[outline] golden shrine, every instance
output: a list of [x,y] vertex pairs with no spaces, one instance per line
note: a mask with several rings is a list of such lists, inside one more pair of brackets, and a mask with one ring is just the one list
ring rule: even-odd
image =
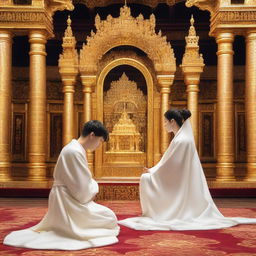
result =
[[[83,123],[92,119],[102,120],[110,132],[110,140],[95,152],[88,152],[89,165],[96,179],[102,183],[138,183],[143,166],[151,167],[158,162],[170,142],[170,138],[163,128],[163,114],[169,108],[189,108],[192,113],[191,119],[195,140],[210,188],[256,188],[256,170],[256,0],[155,0],[131,0],[126,4],[117,0],[20,0],[0,0],[0,187],[28,187],[47,188],[51,186],[53,168],[62,147],[72,139],[78,137]],[[127,186],[127,191],[135,188]]]

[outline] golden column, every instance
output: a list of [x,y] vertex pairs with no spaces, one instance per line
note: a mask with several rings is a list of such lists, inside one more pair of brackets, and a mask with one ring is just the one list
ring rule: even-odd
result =
[[185,82],[187,86],[187,107],[191,112],[192,116],[191,117],[191,122],[193,129],[195,143],[198,149],[199,139],[199,126],[198,128],[199,123],[198,102],[199,84],[200,78],[200,74],[203,72],[204,62],[203,58],[201,54],[199,54],[199,48],[198,44],[199,38],[196,34],[193,16],[192,16],[190,21],[191,25],[189,30],[189,34],[186,38],[186,46],[185,53],[183,57],[181,66],[184,77]]
[[[84,122],[87,122],[91,120],[92,118],[92,94],[94,90],[96,82],[96,76],[92,75],[81,75],[82,84],[83,84],[84,101],[83,106],[84,118]],[[94,153],[88,150],[87,152],[88,164],[91,171],[93,172],[94,168]]]
[[248,30],[246,37],[246,76],[245,99],[245,114],[246,118],[247,140],[247,172],[246,181],[256,181],[256,30],[252,31]]
[[0,179],[5,181],[10,179],[10,175],[11,159],[10,160],[11,144],[10,146],[11,139],[10,135],[11,129],[10,124],[11,126],[11,105],[12,101],[11,94],[12,96],[11,89],[11,73],[12,63],[11,65],[12,59],[12,35],[10,31],[4,30],[0,30]]
[[30,52],[30,79],[29,104],[28,127],[28,149],[29,171],[29,180],[41,180],[45,179],[46,169],[45,161],[46,155],[46,54],[45,50],[46,38],[46,33],[42,30],[33,30],[29,32]]
[[217,57],[218,55],[217,78],[217,145],[217,175],[216,179],[219,181],[225,181],[234,180],[234,120],[233,85],[233,46],[234,34],[231,32],[220,31],[217,35],[216,39],[218,46]]
[[160,133],[161,131],[160,139],[161,143],[160,144],[160,150],[161,154],[164,154],[169,144],[169,137],[167,132],[164,127],[164,114],[169,108],[169,101],[171,89],[171,85],[173,84],[174,75],[157,75],[157,79],[159,84],[161,96],[161,108],[160,112],[161,128]]
[[62,81],[64,85],[63,87],[64,99],[63,123],[63,145],[65,145],[71,141],[74,137],[74,86],[76,78],[78,71],[78,56],[75,48],[76,44],[75,36],[74,38],[71,27],[71,20],[68,16],[67,24],[67,28],[64,35],[62,47],[63,47],[63,52],[60,56],[59,61],[59,71],[61,75]]

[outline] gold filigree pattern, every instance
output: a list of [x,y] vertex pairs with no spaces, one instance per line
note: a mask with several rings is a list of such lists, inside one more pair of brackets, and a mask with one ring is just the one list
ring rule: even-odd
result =
[[221,233],[229,234],[236,238],[240,238],[238,239],[242,242],[238,242],[237,245],[245,247],[254,248],[256,248],[256,236],[255,232],[250,232],[251,230],[251,226],[249,225],[241,225],[234,227],[221,231]]
[[124,5],[120,10],[120,15],[118,18],[114,18],[110,15],[108,15],[107,20],[101,20],[98,14],[95,19],[96,34],[92,31],[90,36],[87,39],[87,44],[83,44],[83,48],[80,52],[80,71],[84,74],[93,74],[97,72],[97,65],[102,56],[112,48],[122,45],[128,45],[137,47],[145,52],[153,62],[155,70],[158,72],[167,72],[173,74],[176,69],[174,54],[170,44],[164,35],[164,38],[160,30],[158,34],[155,33],[155,16],[152,14],[149,19],[145,19],[141,14],[136,18],[132,17],[130,8]]
[[[204,62],[202,54],[199,54],[199,46],[198,44],[199,38],[200,37],[196,36],[196,31],[194,25],[194,21],[193,14],[190,21],[191,25],[189,30],[189,34],[186,38],[185,36],[186,44],[185,53],[182,60],[182,65],[180,65],[184,68],[183,66],[192,65],[193,65],[194,70],[195,68],[194,66],[202,67],[204,66]],[[200,70],[202,73],[202,68]]]
[[[118,81],[113,81],[110,86],[110,89],[105,93],[104,98],[104,122],[108,130],[114,132],[114,126],[118,123],[125,108],[125,110],[130,117],[129,118],[136,128],[139,134],[141,134],[140,137],[141,142],[138,150],[145,151],[145,142],[147,134],[145,127],[146,127],[146,116],[147,104],[146,97],[141,90],[137,88],[136,82],[128,80],[129,79],[124,72]],[[111,150],[111,145],[112,140],[109,141],[108,149]]]
[[202,255],[217,256],[226,255],[226,253],[222,251],[209,249],[208,246],[213,245],[219,244],[219,241],[212,239],[204,238],[200,238],[193,235],[180,234],[174,233],[155,233],[151,235],[144,235],[134,239],[130,239],[125,242],[128,244],[133,244],[138,246],[141,248],[147,248],[147,252],[140,250],[136,252],[136,256],[155,255],[167,256],[172,255],[178,256],[191,255],[191,252],[193,252],[193,255]]

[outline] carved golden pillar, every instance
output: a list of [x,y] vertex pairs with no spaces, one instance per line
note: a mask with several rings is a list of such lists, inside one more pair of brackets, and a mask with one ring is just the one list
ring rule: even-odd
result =
[[29,180],[41,180],[45,179],[46,169],[45,161],[46,153],[46,85],[46,54],[45,50],[46,38],[46,34],[42,30],[35,31],[31,30],[29,34],[30,50],[30,78],[29,105],[28,128],[28,149],[29,171]]
[[71,141],[74,137],[74,94],[75,90],[74,89],[74,85],[76,80],[76,76],[78,72],[78,57],[76,49],[75,50],[76,41],[73,35],[71,27],[71,20],[68,16],[67,25],[68,25],[64,35],[62,47],[63,47],[63,52],[60,56],[59,61],[59,69],[64,87],[63,85],[64,100],[63,123],[63,145],[65,145]]
[[161,154],[164,154],[169,144],[169,136],[167,132],[164,127],[164,114],[169,108],[169,101],[171,89],[172,82],[173,84],[174,75],[157,75],[157,79],[159,84],[161,97],[161,108],[160,112],[161,118],[160,116],[161,123],[161,127],[160,134],[161,132],[160,139],[161,141],[160,146],[160,150]]
[[248,31],[246,38],[246,75],[245,98],[245,114],[246,118],[247,140],[247,172],[246,181],[256,181],[256,30],[254,31]]
[[11,155],[10,157],[11,148],[11,144],[10,146],[11,140],[10,133],[11,129],[10,124],[11,126],[11,94],[12,96],[11,89],[11,85],[12,53],[12,35],[10,31],[0,30],[0,91],[0,179],[5,181],[10,179]]
[[74,94],[75,90],[74,89],[74,85],[75,81],[68,81],[64,79],[62,79],[64,86],[63,85],[64,101],[63,120],[63,146],[69,143],[74,137]]
[[234,120],[233,85],[233,44],[234,36],[232,32],[219,32],[216,39],[218,46],[217,57],[218,55],[217,80],[217,147],[217,175],[216,179],[219,181],[225,181],[234,180]]
[[[84,122],[87,122],[91,120],[92,118],[92,93],[94,90],[94,89],[96,82],[96,76],[82,75],[81,78],[83,86],[84,100],[83,108],[84,116]],[[94,167],[94,153],[88,150],[87,152],[87,156],[90,169],[93,173]]]
[[183,57],[181,66],[184,77],[185,82],[187,86],[187,107],[191,112],[192,116],[191,117],[191,123],[193,130],[196,147],[198,148],[199,140],[199,123],[198,102],[199,84],[200,78],[200,74],[203,72],[204,62],[203,58],[201,54],[199,54],[199,48],[198,44],[199,38],[196,34],[193,16],[192,16],[190,21],[191,25],[189,30],[189,34],[186,38],[186,46],[185,53]]
[[191,112],[192,116],[191,117],[191,123],[193,130],[194,138],[196,147],[197,147],[198,150],[199,142],[199,117],[198,104],[198,100],[199,86],[198,86],[200,78],[200,75],[198,75],[198,78],[194,78],[194,80],[191,75],[187,74],[188,77],[185,77],[185,82],[187,86],[187,91],[186,89],[187,95],[187,107]]

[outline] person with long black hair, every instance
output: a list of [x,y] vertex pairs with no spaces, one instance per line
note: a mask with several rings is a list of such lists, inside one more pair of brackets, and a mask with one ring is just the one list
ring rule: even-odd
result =
[[182,110],[169,110],[164,114],[165,120],[164,125],[167,131],[174,133],[174,137],[158,164],[151,168],[145,168],[140,180],[140,199],[142,211],[142,216],[127,219],[119,221],[120,224],[138,230],[201,230],[225,228],[239,224],[248,223],[256,223],[256,219],[242,218],[227,218],[222,215],[216,206],[210,194],[204,173],[199,158],[195,144],[192,129],[189,118],[191,115],[190,110],[184,109]]

